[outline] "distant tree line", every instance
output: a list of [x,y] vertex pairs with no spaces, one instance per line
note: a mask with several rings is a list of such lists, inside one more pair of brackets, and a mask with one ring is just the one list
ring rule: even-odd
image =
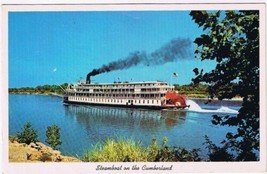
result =
[[[9,88],[9,93],[18,94],[52,94],[50,93],[58,94],[62,95],[64,93],[63,89],[66,89],[68,85],[68,83],[65,83],[60,85],[46,85],[34,87],[29,87],[13,88]],[[191,84],[182,85],[174,84],[175,90],[180,92],[178,93],[186,95],[189,97],[200,98],[208,98],[209,94],[209,86],[205,84],[195,84],[191,83]]]
[[48,93],[62,94],[64,93],[63,89],[66,89],[68,85],[68,83],[63,83],[65,84],[57,85],[46,85],[34,87],[29,87],[13,88],[9,88],[9,93],[22,94],[50,94]]
[[196,84],[190,83],[192,84],[184,85],[176,85],[175,83],[174,87],[175,85],[175,90],[179,91],[180,94],[182,94],[186,95],[190,97],[203,98],[207,98],[208,96],[208,85],[200,84]]
[[[60,85],[46,85],[34,87],[30,87],[14,88],[9,88],[9,93],[20,94],[47,94],[51,93],[62,94],[65,92],[61,88],[66,89],[68,85],[68,83],[65,83]],[[196,84],[178,85],[175,84],[175,90],[178,90],[179,92],[179,93],[187,95],[190,97],[204,98],[208,96],[208,86],[206,85],[200,84]]]

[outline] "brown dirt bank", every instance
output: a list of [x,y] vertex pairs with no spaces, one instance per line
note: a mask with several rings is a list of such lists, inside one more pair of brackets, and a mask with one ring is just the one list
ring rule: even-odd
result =
[[61,151],[54,150],[50,147],[40,142],[32,143],[28,145],[24,143],[19,143],[15,140],[11,141],[10,139],[9,142],[9,162],[80,162],[82,161],[74,157],[66,156],[61,155]]

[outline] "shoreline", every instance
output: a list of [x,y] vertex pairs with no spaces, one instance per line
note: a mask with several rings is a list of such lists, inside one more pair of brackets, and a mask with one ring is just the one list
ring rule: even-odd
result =
[[22,92],[17,92],[19,93],[13,92],[9,92],[9,94],[13,94],[24,95],[36,95],[51,96],[59,97],[63,98],[63,95],[56,93],[50,93],[52,92],[48,93],[36,93]]

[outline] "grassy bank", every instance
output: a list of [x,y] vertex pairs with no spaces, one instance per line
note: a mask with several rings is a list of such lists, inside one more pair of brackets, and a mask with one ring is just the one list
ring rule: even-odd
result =
[[155,138],[153,139],[151,145],[146,147],[142,146],[141,142],[136,142],[132,140],[127,139],[115,140],[109,139],[102,145],[98,145],[92,150],[85,153],[82,160],[86,162],[166,162],[189,161],[200,161],[197,148],[191,151],[184,149],[186,148],[176,147],[171,147],[167,145],[167,138],[163,138],[162,144],[160,146]]

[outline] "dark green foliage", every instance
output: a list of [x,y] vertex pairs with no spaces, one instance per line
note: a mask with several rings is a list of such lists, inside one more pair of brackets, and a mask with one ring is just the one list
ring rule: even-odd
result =
[[241,161],[252,161],[257,160],[255,152],[259,150],[259,11],[219,11],[215,12],[197,11],[192,11],[190,14],[199,27],[203,27],[203,34],[194,41],[197,45],[195,52],[197,58],[201,60],[214,60],[218,63],[212,72],[203,73],[203,70],[194,69],[196,77],[192,80],[195,84],[200,83],[204,83],[209,84],[208,90],[210,98],[217,97],[220,99],[230,99],[236,96],[243,97],[243,103],[238,115],[232,117],[226,116],[224,117],[214,116],[213,124],[231,126],[237,126],[237,131],[226,134],[226,139],[222,143],[222,147],[212,146],[212,154],[211,158],[214,159],[218,152],[220,155],[224,150],[224,155],[229,155],[229,158],[225,157],[225,160],[231,160],[233,157],[228,152],[234,151],[234,160]]
[[174,149],[167,146],[167,141],[168,141],[167,137],[164,137],[163,140],[161,147],[158,147],[157,144],[157,140],[155,139],[152,140],[152,145],[153,149],[155,149],[153,153],[155,153],[154,158],[152,161],[157,162],[177,161],[174,151]]
[[175,148],[175,154],[177,161],[185,162],[188,161],[201,161],[201,158],[199,156],[199,151],[201,150],[197,149],[193,149],[190,151],[184,148]]
[[38,138],[37,131],[31,127],[31,123],[29,122],[27,122],[24,126],[22,130],[22,132],[18,132],[17,134],[17,138],[18,142],[23,143],[29,144],[33,142],[34,143],[35,143],[39,140],[36,139]]
[[152,161],[157,162],[166,162],[177,161],[175,154],[172,148],[170,148],[167,146],[163,147],[162,146],[159,150],[158,148],[157,154],[154,160]]
[[154,162],[175,162],[180,161],[178,162],[194,161],[198,161],[202,160],[199,158],[198,152],[199,154],[199,149],[194,149],[191,151],[181,147],[171,147],[167,146],[167,138],[165,137],[164,136],[162,146],[158,149],[157,154],[154,160]]
[[57,125],[54,125],[47,127],[46,134],[47,137],[46,141],[52,148],[57,150],[58,148],[56,147],[62,144],[62,142],[60,140],[60,129]]
[[228,149],[226,145],[225,145],[221,147],[216,146],[206,135],[205,138],[205,143],[203,144],[206,144],[209,151],[208,152],[209,160],[212,161],[234,161],[234,156],[232,154],[228,153],[227,149]]
[[199,156],[199,151],[198,149],[194,149],[191,151],[188,150],[184,148],[180,147],[172,147],[164,146],[159,149],[157,154],[154,160],[154,162],[178,162],[196,161],[200,161],[201,159]]

